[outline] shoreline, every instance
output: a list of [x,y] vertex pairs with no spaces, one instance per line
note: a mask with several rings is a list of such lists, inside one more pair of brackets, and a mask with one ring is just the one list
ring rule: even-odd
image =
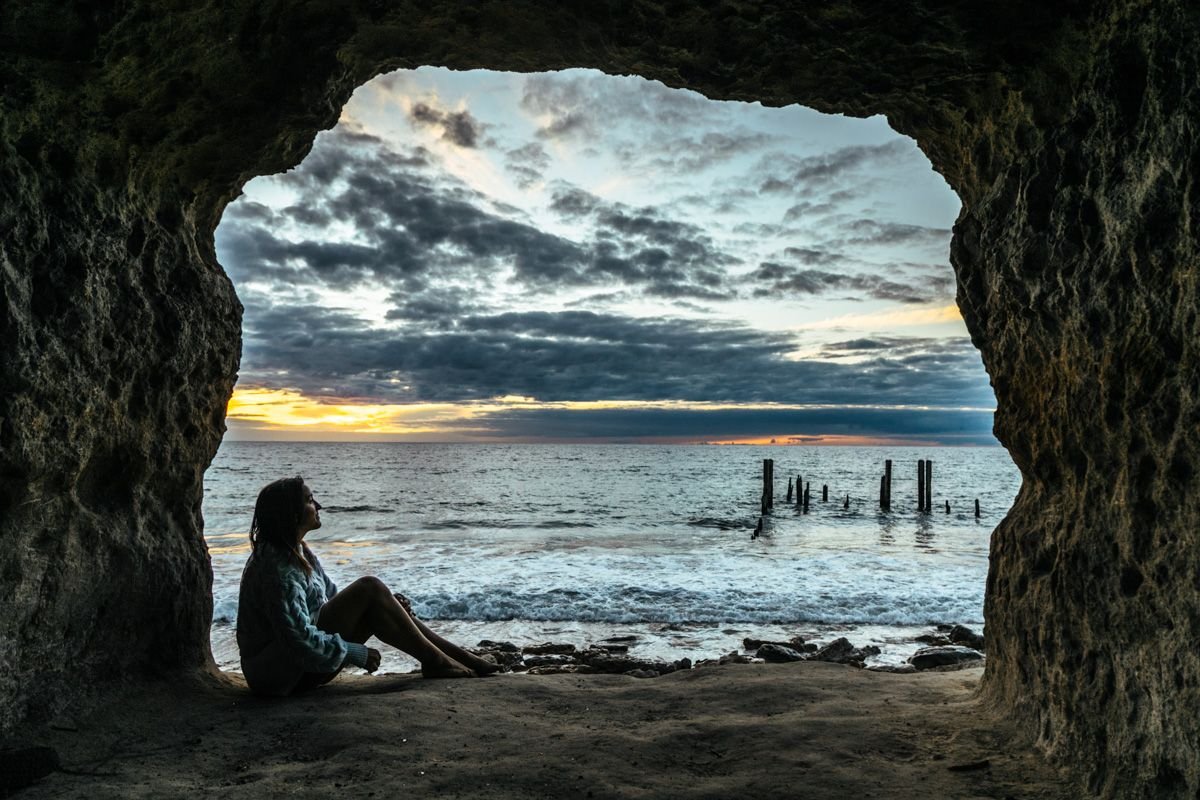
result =
[[[581,651],[593,646],[606,647],[605,643],[619,642],[628,656],[642,661],[677,662],[683,658],[695,663],[731,656],[754,657],[754,649],[743,646],[747,639],[784,643],[795,636],[819,647],[845,637],[857,648],[875,646],[881,651],[862,658],[868,668],[899,668],[920,649],[936,644],[947,644],[951,625],[895,626],[868,624],[806,624],[766,625],[730,623],[718,624],[545,622],[522,620],[491,622],[451,620],[426,620],[436,632],[469,649],[478,649],[484,641],[508,642],[522,649],[549,643],[571,645]],[[215,622],[210,638],[215,664],[225,672],[240,674],[240,665],[232,624]],[[382,660],[378,675],[406,674],[419,668],[417,660],[372,638],[368,644],[381,652]],[[982,626],[967,625],[971,632],[982,633]]]
[[132,686],[83,717],[27,732],[26,743],[53,747],[70,773],[55,772],[20,793],[23,798],[300,796],[498,798],[617,797],[1007,797],[1064,800],[1072,795],[1059,771],[1033,750],[1033,732],[997,715],[976,697],[982,668],[897,676],[826,663],[712,665],[644,681],[620,675],[558,675],[439,681],[409,675],[376,677],[342,675],[325,687],[287,699],[256,698],[237,675],[221,674]]

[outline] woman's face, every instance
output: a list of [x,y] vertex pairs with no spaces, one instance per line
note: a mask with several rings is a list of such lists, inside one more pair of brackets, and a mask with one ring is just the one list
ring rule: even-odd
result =
[[306,484],[302,488],[303,503],[298,531],[297,541],[301,541],[309,531],[319,528],[322,524],[319,513],[322,507],[316,500],[310,488]]

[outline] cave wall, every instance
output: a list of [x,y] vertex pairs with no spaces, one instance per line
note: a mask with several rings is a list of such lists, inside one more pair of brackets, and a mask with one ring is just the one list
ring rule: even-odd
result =
[[213,253],[212,235],[223,209],[249,178],[296,165],[356,87],[381,71],[424,64],[530,71],[582,66],[643,75],[719,98],[793,103],[854,115],[885,113],[896,129],[913,136],[964,202],[951,246],[960,306],[997,391],[996,431],[1025,477],[1017,503],[993,536],[986,605],[990,652],[983,697],[999,711],[1028,718],[1049,753],[1071,765],[1088,792],[1104,796],[1191,797],[1200,789],[1200,657],[1200,566],[1196,480],[1196,174],[1200,21],[1184,2],[1031,3],[840,2],[807,7],[784,2],[509,2],[504,4],[337,2],[128,3],[102,8],[34,1],[0,7],[0,550],[0,731],[55,709],[115,680],[168,670],[207,668],[211,578],[199,512],[203,472],[216,451],[240,353],[240,306]]

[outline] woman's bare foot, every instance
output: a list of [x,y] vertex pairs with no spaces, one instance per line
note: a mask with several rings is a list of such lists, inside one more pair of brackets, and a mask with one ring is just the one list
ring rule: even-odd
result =
[[463,662],[477,677],[484,677],[492,675],[502,670],[502,666],[480,657],[467,653],[471,657]]
[[443,661],[439,661],[428,664],[422,664],[421,672],[424,678],[435,679],[469,678],[476,676],[472,671],[455,661],[447,658]]

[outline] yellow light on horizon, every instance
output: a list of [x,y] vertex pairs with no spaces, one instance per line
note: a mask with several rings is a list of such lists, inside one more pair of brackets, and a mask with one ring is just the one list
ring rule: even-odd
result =
[[[506,439],[488,425],[488,416],[519,410],[555,410],[573,412],[648,409],[701,412],[736,410],[800,411],[829,408],[857,409],[938,410],[927,406],[831,406],[824,404],[803,405],[771,403],[712,403],[677,401],[581,401],[541,402],[534,397],[514,395],[500,396],[484,401],[394,404],[361,402],[351,398],[310,397],[295,389],[236,388],[228,404],[227,419],[244,424],[246,428],[268,436],[294,436],[302,431],[305,436],[346,440],[375,436],[394,441],[408,437],[420,441],[528,441],[529,437]],[[900,437],[835,434],[799,434],[788,432],[771,436],[637,436],[636,441],[667,443],[785,445],[911,445],[938,444]],[[989,408],[962,408],[953,410],[995,411]]]

